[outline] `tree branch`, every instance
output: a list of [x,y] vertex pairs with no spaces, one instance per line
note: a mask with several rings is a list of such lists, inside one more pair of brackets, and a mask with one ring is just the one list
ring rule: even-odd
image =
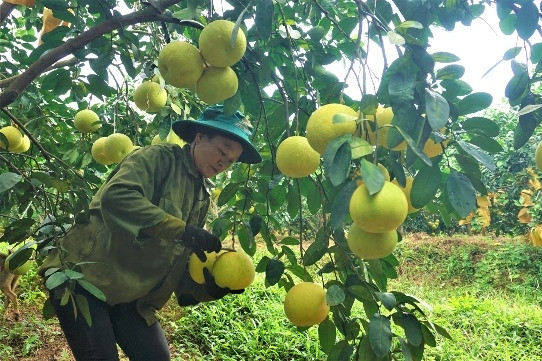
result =
[[[68,67],[77,64],[79,60],[76,58],[71,58],[66,60],[60,61],[48,67],[44,72],[64,67]],[[21,74],[17,74],[8,78],[2,79],[0,81],[0,89],[8,87],[14,80],[18,78]]]
[[4,22],[4,21],[11,13],[16,6],[16,5],[9,3],[5,2],[1,2],[3,3],[0,3],[0,24]]
[[[0,109],[14,102],[20,95],[28,85],[32,83],[35,79],[49,67],[61,59],[81,48],[95,39],[114,30],[139,23],[155,21],[162,18],[155,8],[149,6],[140,11],[107,20],[92,28],[83,32],[78,36],[67,41],[40,58],[15,79],[0,95]],[[183,0],[157,0],[156,2],[164,9],[181,2]]]

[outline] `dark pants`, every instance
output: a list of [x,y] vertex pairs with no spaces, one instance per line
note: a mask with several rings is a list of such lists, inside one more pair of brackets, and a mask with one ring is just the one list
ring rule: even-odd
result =
[[[54,297],[52,291],[51,300],[62,329],[72,351],[77,361],[95,361],[99,360],[108,361],[119,360],[117,349],[117,343],[131,361],[170,361],[170,356],[168,344],[159,322],[148,326],[143,318],[137,311],[135,302],[110,306],[79,287],[76,292],[85,296],[88,301],[89,309],[93,324],[90,328],[79,310],[76,319],[74,315],[73,305],[69,302],[64,306],[60,306],[60,299]],[[62,293],[57,291],[57,296]]]

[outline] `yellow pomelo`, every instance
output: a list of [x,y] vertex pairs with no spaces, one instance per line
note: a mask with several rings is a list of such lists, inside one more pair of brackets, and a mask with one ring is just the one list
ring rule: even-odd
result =
[[246,47],[246,38],[244,33],[240,27],[239,29],[232,48],[232,36],[235,23],[227,20],[215,20],[205,26],[201,32],[199,38],[199,48],[203,57],[208,64],[215,67],[228,67],[233,65],[239,61],[245,53]]
[[277,149],[276,156],[276,164],[278,169],[286,176],[294,178],[301,178],[313,173],[318,167],[320,163],[320,154],[313,149],[309,144],[306,137],[301,136],[290,136],[281,142]]
[[356,130],[357,125],[355,120],[337,123],[333,123],[333,117],[337,114],[344,114],[356,117],[358,116],[357,112],[345,105],[334,103],[330,103],[322,106],[314,111],[309,118],[306,127],[306,136],[311,147],[321,154],[324,154],[328,143],[338,136],[345,134],[354,134]]
[[539,170],[542,170],[542,140],[538,145],[535,152],[535,159],[536,165]]
[[77,130],[83,133],[94,133],[97,129],[101,127],[101,123],[99,123],[99,116],[93,111],[89,109],[85,109],[76,113],[74,120],[74,125]]
[[209,252],[211,253],[204,252],[207,258],[205,262],[202,262],[194,252],[190,256],[188,266],[189,273],[191,277],[196,283],[200,284],[204,284],[205,280],[203,272],[203,269],[206,268],[210,271],[212,271],[215,262],[219,253],[215,252]]
[[123,158],[133,150],[133,144],[131,140],[127,135],[120,133],[114,133],[108,136],[107,136],[104,142],[103,154],[104,154],[106,159],[110,160],[112,163],[116,163],[120,162]]
[[[432,138],[428,138],[424,145],[423,150],[424,153],[430,158],[436,157],[437,156],[443,153],[444,148],[447,146],[450,140],[448,139],[447,139],[440,143],[436,143]],[[442,128],[439,133],[445,133],[446,129],[447,128]]]
[[157,144],[166,143],[167,137],[164,139],[160,138],[160,135],[158,134],[156,134],[151,141],[151,145]]
[[372,145],[379,145],[391,150],[398,151],[406,149],[407,145],[406,141],[403,141],[398,145],[392,148],[389,148],[388,143],[388,137],[391,127],[386,125],[390,125],[394,116],[392,108],[390,107],[385,108],[381,106],[379,106],[376,111],[375,115],[367,115],[366,119],[372,123],[374,123],[375,116],[377,120],[377,130],[373,131],[370,125],[367,130],[369,140]]
[[165,82],[179,88],[194,86],[201,76],[203,72],[204,66],[203,60],[199,51],[194,45],[183,41],[173,41],[164,46],[159,53],[158,62],[159,71]]
[[15,253],[13,253],[7,256],[4,264],[4,268],[14,275],[22,275],[26,274],[29,270],[31,266],[31,260],[28,260],[14,269],[10,269],[16,264],[10,266],[10,262],[11,262]]
[[149,113],[153,113],[158,112],[165,107],[167,100],[167,92],[165,89],[161,88],[160,84],[152,81],[145,81],[138,86],[135,90],[133,96],[133,100],[137,107],[141,110]]
[[393,180],[392,183],[398,186],[403,192],[407,200],[408,204],[408,213],[412,213],[417,211],[418,209],[413,207],[411,203],[411,200],[410,195],[414,179],[413,177],[407,175],[406,179],[406,183],[404,188],[400,186],[396,179]]
[[155,135],[151,141],[151,145],[154,144],[165,143],[176,144],[182,147],[187,143],[179,137],[173,130],[170,130],[169,134],[167,135],[165,139],[161,139],[159,135],[160,134]]
[[214,67],[209,67],[204,70],[203,74],[196,84],[196,93],[202,101],[208,104],[215,104],[223,101],[233,96],[237,92],[238,86],[238,78],[235,72],[229,67],[220,68]]
[[[9,151],[13,151],[18,148],[21,144],[23,140],[23,135],[16,127],[9,125],[11,126],[6,126],[0,129],[0,133],[1,133],[6,137],[8,142],[7,147]],[[0,137],[0,149],[6,149],[6,145]]]
[[217,285],[221,287],[226,287],[232,290],[238,290],[246,288],[254,281],[255,275],[255,268],[252,259],[245,252],[239,251],[235,251],[233,252],[225,252],[219,255],[215,261],[211,272]]
[[16,148],[12,152],[23,153],[29,150],[31,145],[30,138],[25,134],[24,133],[21,144]]
[[376,259],[385,257],[392,253],[398,241],[398,234],[396,230],[379,233],[373,233],[367,232],[353,224],[352,223],[347,235],[347,243],[353,254],[363,259]]
[[406,217],[408,212],[408,202],[401,188],[390,182],[385,182],[381,190],[370,196],[365,184],[360,185],[354,192],[350,200],[349,209],[351,218],[357,226],[368,232],[375,233],[379,233],[394,230],[402,224]]
[[323,287],[312,282],[301,282],[292,287],[287,293],[284,300],[284,310],[287,317],[293,324],[299,327],[309,327],[320,323],[325,320],[328,315],[330,308],[326,301],[326,292]]
[[104,150],[104,146],[106,138],[107,137],[101,137],[94,141],[94,142],[91,148],[91,154],[94,160],[98,163],[104,165],[109,165],[113,163],[112,161],[105,156]]

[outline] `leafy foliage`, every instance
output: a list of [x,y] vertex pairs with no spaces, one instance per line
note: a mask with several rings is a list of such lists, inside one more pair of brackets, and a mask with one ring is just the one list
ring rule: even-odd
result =
[[[276,1],[224,2],[217,8],[207,0],[158,0],[150,3],[137,1],[43,0],[30,8],[0,3],[0,53],[1,125],[13,123],[31,138],[30,153],[0,152],[0,198],[1,224],[8,230],[0,239],[14,245],[33,235],[41,256],[66,230],[87,217],[89,201],[111,168],[96,163],[90,154],[91,141],[118,131],[129,136],[135,145],[148,146],[156,133],[165,139],[173,119],[197,116],[205,105],[190,91],[161,83],[169,93],[168,106],[154,116],[140,112],[131,101],[134,85],[158,75],[156,61],[159,50],[173,39],[183,39],[197,45],[200,30],[213,19],[224,18],[236,22],[236,31],[245,31],[250,45],[243,59],[233,67],[239,79],[239,92],[223,103],[228,112],[241,108],[249,117],[255,129],[254,141],[265,160],[256,166],[238,165],[230,174],[217,177],[219,215],[212,223],[213,231],[224,238],[235,233],[241,247],[253,256],[255,249],[254,236],[260,232],[269,254],[258,264],[258,271],[266,273],[268,283],[289,289],[299,279],[306,281],[320,276],[333,301],[332,316],[321,325],[322,343],[331,360],[389,358],[396,344],[407,360],[421,360],[425,346],[434,346],[434,334],[447,332],[427,319],[416,298],[387,290],[387,280],[397,277],[398,260],[393,256],[371,261],[358,260],[348,251],[343,230],[349,222],[346,201],[361,169],[364,181],[378,189],[380,172],[372,172],[371,164],[386,164],[393,178],[404,185],[407,174],[415,177],[411,199],[448,223],[468,215],[476,206],[476,195],[488,194],[488,178],[499,168],[494,156],[504,147],[493,139],[500,134],[498,119],[478,115],[493,103],[490,94],[475,91],[463,80],[464,68],[456,55],[446,52],[430,53],[434,26],[440,26],[452,32],[457,22],[468,25],[486,11],[497,11],[502,32],[529,41],[540,28],[540,11],[533,0],[497,2],[494,8],[486,9],[486,1],[463,2],[384,0],[366,3],[357,0],[293,2]],[[303,134],[309,115],[320,105],[339,102],[370,115],[378,103],[392,108],[394,115],[388,138],[390,148],[406,141],[409,149],[400,152],[381,147],[367,151],[367,143],[352,135],[333,140],[324,156],[324,167],[311,176],[293,180],[281,175],[274,163],[277,144],[292,133]],[[541,98],[534,90],[542,70],[542,44],[525,41],[524,46],[508,50],[498,62],[509,62],[514,72],[504,91],[510,104],[520,108],[513,130],[513,146],[516,150],[527,144],[542,119]],[[93,135],[74,132],[73,116],[79,109],[91,108],[99,115],[103,126]],[[430,159],[422,150],[429,138],[444,144],[437,132],[444,126],[447,142],[443,154]],[[41,36],[43,6],[51,8],[55,17],[68,22]],[[74,264],[54,276],[68,283],[81,283]],[[276,231],[295,220],[298,238],[277,236]],[[359,301],[367,314],[365,319],[350,317],[351,306]],[[406,339],[390,332],[392,323],[405,329]],[[325,342],[331,331],[341,339],[332,346]],[[346,63],[346,75],[340,80],[335,69]],[[381,73],[372,68],[374,63],[384,65]],[[374,89],[367,85],[378,76]],[[319,223],[310,225],[308,214]]]

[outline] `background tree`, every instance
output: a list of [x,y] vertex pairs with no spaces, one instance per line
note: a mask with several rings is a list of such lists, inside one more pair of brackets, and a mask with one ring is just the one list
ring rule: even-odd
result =
[[[509,61],[514,75],[504,87],[508,102],[519,109],[513,130],[513,148],[518,149],[527,143],[540,122],[541,97],[535,92],[542,67],[542,43],[530,40],[541,34],[540,8],[536,1],[384,1],[365,2],[358,0],[285,2],[268,0],[252,1],[161,0],[137,1],[56,0],[14,1],[0,3],[0,126],[15,125],[30,141],[30,149],[24,152],[0,151],[0,210],[5,231],[0,240],[15,244],[31,236],[39,243],[37,258],[74,224],[86,220],[89,200],[112,167],[97,163],[90,154],[93,141],[117,132],[127,135],[135,146],[147,146],[156,134],[166,139],[173,119],[197,116],[205,105],[192,90],[168,85],[158,76],[157,60],[160,50],[170,41],[183,40],[197,46],[201,29],[215,18],[235,21],[237,31],[245,31],[249,45],[243,58],[232,67],[238,78],[238,91],[223,103],[227,111],[242,109],[249,117],[255,129],[254,139],[265,160],[256,166],[238,165],[227,178],[218,178],[216,200],[220,216],[212,222],[213,231],[236,242],[252,256],[257,248],[253,237],[260,233],[268,251],[256,269],[266,274],[266,282],[288,289],[296,283],[320,278],[327,291],[327,302],[331,307],[330,317],[319,325],[322,346],[331,359],[390,359],[398,351],[410,360],[420,360],[425,346],[435,346],[435,333],[447,336],[447,332],[429,321],[414,297],[386,289],[387,279],[395,277],[398,260],[392,255],[367,262],[350,254],[344,232],[350,223],[347,204],[360,177],[376,192],[383,186],[381,175],[370,164],[382,163],[402,187],[412,177],[411,206],[439,214],[446,223],[466,217],[476,206],[476,196],[488,194],[484,174],[498,169],[492,155],[501,151],[494,139],[500,132],[498,121],[478,114],[492,104],[491,94],[477,92],[463,79],[464,65],[450,52],[429,53],[435,26],[453,32],[456,23],[467,25],[486,11],[497,11],[501,33],[517,37],[519,46],[508,50],[497,62]],[[276,150],[281,141],[291,135],[304,135],[309,116],[321,105],[339,102],[361,112],[358,128],[368,129],[379,105],[391,108],[395,116],[388,127],[387,141],[377,147],[368,147],[370,140],[344,135],[331,141],[323,155],[323,164],[312,176],[297,178],[284,177],[276,167]],[[141,112],[132,101],[133,90],[143,81],[155,78],[168,92],[167,107],[155,114]],[[102,126],[94,133],[75,132],[73,117],[79,110],[88,108],[98,113]],[[64,282],[82,282],[69,264],[48,286]],[[297,237],[277,238],[275,231],[284,229],[286,220],[295,220]],[[423,149],[428,139],[444,148],[432,158]],[[50,8],[59,25],[48,31],[43,8]],[[354,302],[362,302],[366,315],[362,318],[350,313]],[[346,75],[341,80],[333,68],[345,63]],[[18,257],[20,264],[34,254],[29,248]],[[347,96],[344,90],[355,85],[359,96]],[[400,151],[392,150],[406,140],[408,147]],[[0,134],[0,141],[7,145],[8,139]]]

